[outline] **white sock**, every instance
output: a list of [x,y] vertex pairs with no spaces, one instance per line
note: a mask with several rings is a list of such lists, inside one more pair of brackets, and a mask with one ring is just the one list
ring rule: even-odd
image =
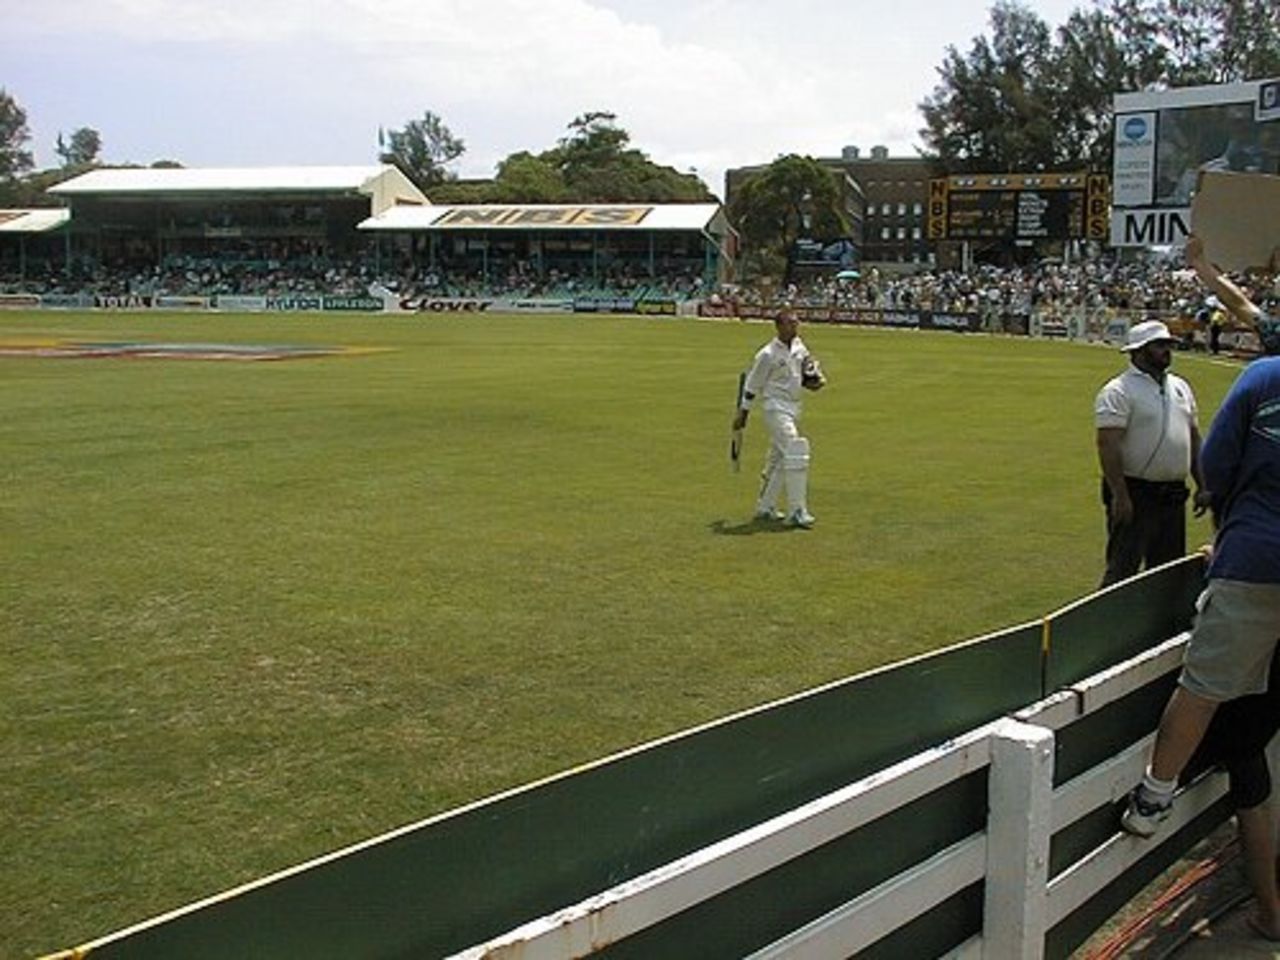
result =
[[1172,797],[1177,785],[1177,779],[1169,780],[1159,780],[1152,775],[1150,765],[1145,772],[1141,785],[1144,791],[1153,798],[1162,800]]

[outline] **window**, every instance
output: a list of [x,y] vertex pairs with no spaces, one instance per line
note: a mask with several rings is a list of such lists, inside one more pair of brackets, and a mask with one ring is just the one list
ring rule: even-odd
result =
[[912,212],[914,216],[918,217],[922,216],[923,212],[923,206],[921,202],[918,201],[913,204]]
[[885,202],[882,204],[881,211],[882,215],[887,216],[891,215],[892,206],[890,202]]
[[885,226],[881,228],[880,235],[881,240],[889,240],[891,237],[891,227]]
[[912,227],[911,236],[912,240],[919,241],[922,237],[922,229],[918,226]]
[[906,237],[906,228],[901,226],[897,227],[897,240],[904,240]]
[[900,201],[897,206],[897,210],[898,216],[905,216],[907,211],[907,203]]

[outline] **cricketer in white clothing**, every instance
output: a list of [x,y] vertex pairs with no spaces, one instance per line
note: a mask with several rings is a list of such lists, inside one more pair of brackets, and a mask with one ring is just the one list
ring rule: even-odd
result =
[[755,511],[757,519],[781,520],[785,517],[777,508],[779,497],[785,491],[788,508],[785,519],[789,525],[807,529],[816,522],[807,505],[807,482],[810,459],[810,445],[808,439],[800,435],[797,424],[802,408],[801,389],[817,390],[826,384],[798,333],[799,321],[794,313],[784,310],[775,320],[776,336],[756,353],[745,379],[740,405],[733,423],[734,430],[741,430],[745,426],[750,408],[758,398],[761,402],[764,420],[770,435],[770,444],[762,475],[762,485]]

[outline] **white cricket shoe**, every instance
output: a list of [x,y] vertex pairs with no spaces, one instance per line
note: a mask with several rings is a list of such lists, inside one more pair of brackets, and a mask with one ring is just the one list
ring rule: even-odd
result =
[[805,509],[798,509],[790,514],[786,520],[787,525],[791,527],[803,529],[810,529],[816,523],[816,518]]
[[756,511],[753,517],[759,521],[770,521],[775,522],[784,520],[785,514],[776,508],[763,508]]
[[1122,829],[1131,835],[1146,838],[1155,834],[1159,826],[1170,814],[1172,806],[1172,797],[1163,798],[1155,797],[1140,785],[1131,790],[1121,821]]

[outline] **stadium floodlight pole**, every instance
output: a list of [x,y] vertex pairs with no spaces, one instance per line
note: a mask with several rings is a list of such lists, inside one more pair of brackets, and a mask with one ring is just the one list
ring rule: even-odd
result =
[[[730,459],[734,473],[740,472],[744,432],[743,428],[738,428],[731,431]],[[734,411],[735,417],[742,406],[743,396],[745,388],[746,372],[744,371],[739,374]]]

